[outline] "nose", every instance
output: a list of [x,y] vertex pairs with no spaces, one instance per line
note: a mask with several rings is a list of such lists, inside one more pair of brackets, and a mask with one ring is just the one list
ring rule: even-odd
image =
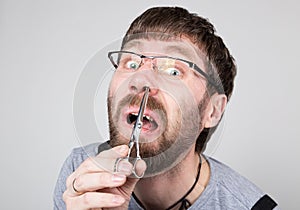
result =
[[153,96],[157,94],[158,92],[158,87],[156,84],[155,76],[153,70],[151,69],[146,69],[148,70],[144,70],[136,72],[130,79],[129,83],[129,87],[130,93],[135,94],[143,93],[144,92],[146,87],[149,87],[149,96]]

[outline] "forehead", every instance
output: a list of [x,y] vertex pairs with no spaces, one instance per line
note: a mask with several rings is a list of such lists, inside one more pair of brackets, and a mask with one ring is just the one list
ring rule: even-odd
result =
[[148,55],[163,55],[184,59],[195,63],[203,68],[204,66],[204,57],[202,52],[193,43],[189,41],[184,39],[163,41],[154,39],[135,39],[128,42],[124,45],[123,50],[130,51],[137,53]]

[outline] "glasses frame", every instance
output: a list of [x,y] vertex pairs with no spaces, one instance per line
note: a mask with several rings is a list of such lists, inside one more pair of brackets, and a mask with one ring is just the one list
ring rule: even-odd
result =
[[112,57],[112,54],[119,53],[127,53],[135,55],[141,58],[141,62],[145,58],[153,59],[158,58],[166,58],[178,60],[186,63],[190,66],[188,67],[193,69],[202,75],[209,83],[215,87],[218,92],[220,92],[220,89],[216,82],[206,73],[199,67],[194,63],[190,61],[184,59],[172,57],[170,56],[147,56],[133,52],[129,51],[111,51],[109,52],[108,53],[108,57],[111,62],[115,68],[116,70],[118,67],[118,66],[114,61]]

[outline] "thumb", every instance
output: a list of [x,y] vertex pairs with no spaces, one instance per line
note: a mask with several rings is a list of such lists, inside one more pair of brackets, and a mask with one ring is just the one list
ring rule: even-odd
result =
[[[139,178],[137,178],[132,174],[129,179],[128,177],[127,180],[125,184],[122,187],[124,191],[129,193],[130,196],[133,191],[137,182],[141,179]],[[133,169],[138,177],[143,177],[143,176],[145,172],[147,167],[145,161],[141,159],[139,160],[137,160],[137,161],[134,168]]]

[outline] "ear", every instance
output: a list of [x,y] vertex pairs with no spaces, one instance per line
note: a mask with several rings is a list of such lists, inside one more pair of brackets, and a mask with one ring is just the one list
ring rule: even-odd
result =
[[210,128],[216,126],[219,122],[225,110],[225,108],[227,104],[227,98],[225,94],[221,94],[215,93],[214,95],[210,97],[210,101],[208,104],[206,111],[206,119],[204,125],[205,128]]

